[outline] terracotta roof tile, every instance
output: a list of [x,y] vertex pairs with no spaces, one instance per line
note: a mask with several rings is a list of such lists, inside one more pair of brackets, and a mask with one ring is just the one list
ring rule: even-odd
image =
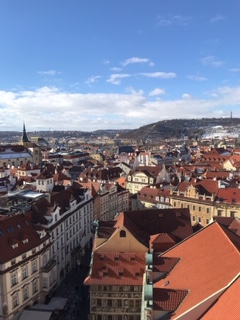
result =
[[90,285],[98,284],[119,285],[142,285],[142,279],[145,269],[145,253],[135,253],[137,254],[129,253],[108,253],[110,252],[99,253],[95,252],[93,257],[93,261],[91,275],[85,280],[85,284]]
[[[47,236],[41,239],[38,234],[34,229],[30,221],[24,216],[20,215],[16,215],[6,219],[0,220],[0,263],[3,263],[9,261],[31,249],[36,247],[46,240],[50,236]],[[17,245],[14,249],[12,246],[17,244]],[[29,241],[23,241],[27,239]]]
[[180,258],[164,258],[158,255],[159,254],[154,254],[153,261],[153,271],[158,272],[163,272],[168,273],[172,271],[172,270],[180,260]]
[[158,288],[154,288],[153,292],[154,298],[153,306],[154,310],[158,310],[169,311],[173,312],[176,310],[188,293],[188,290],[178,290],[168,289]]
[[219,224],[214,222],[172,248],[162,255],[163,258],[170,258],[175,257],[181,259],[174,269],[163,279],[154,284],[154,288],[165,288],[168,282],[167,289],[180,290],[189,290],[189,293],[177,310],[174,315],[174,319],[198,305],[203,301],[228,286],[239,273],[240,259],[240,254],[223,231]]
[[204,320],[211,320],[215,319],[220,320],[224,320],[228,319],[235,320],[239,320],[240,316],[240,304],[239,300],[240,286],[240,278],[238,278],[220,297],[217,301],[210,309],[201,319]]

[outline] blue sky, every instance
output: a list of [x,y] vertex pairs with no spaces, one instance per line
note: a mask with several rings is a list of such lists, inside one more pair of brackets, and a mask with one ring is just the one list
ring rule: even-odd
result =
[[90,131],[100,129],[130,129],[161,120],[179,118],[228,117],[232,113],[234,117],[240,117],[240,45],[239,38],[240,22],[239,18],[240,6],[239,0],[213,0],[209,1],[195,0],[84,0],[0,0],[0,130],[21,130],[24,120],[28,131],[43,130],[75,130]]

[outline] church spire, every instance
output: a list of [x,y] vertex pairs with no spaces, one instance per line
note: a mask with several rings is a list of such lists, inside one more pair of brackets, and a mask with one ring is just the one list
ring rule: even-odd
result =
[[23,123],[23,131],[22,138],[22,142],[30,142],[28,139],[26,132],[25,123]]

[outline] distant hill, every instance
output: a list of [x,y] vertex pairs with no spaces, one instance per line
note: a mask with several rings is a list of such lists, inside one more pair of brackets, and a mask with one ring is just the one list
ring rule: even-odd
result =
[[181,139],[185,137],[192,138],[199,138],[208,132],[211,132],[212,127],[221,126],[225,128],[230,132],[240,133],[240,118],[203,118],[201,119],[177,119],[160,121],[129,131],[120,135],[121,138],[129,138],[138,140],[142,140],[143,143],[149,141],[153,142],[156,140],[161,140],[177,138]]

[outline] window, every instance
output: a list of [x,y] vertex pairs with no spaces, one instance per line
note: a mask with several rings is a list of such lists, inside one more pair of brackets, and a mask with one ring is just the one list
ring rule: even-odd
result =
[[210,213],[210,209],[208,207],[206,210],[206,213]]
[[230,217],[234,218],[235,216],[235,212],[233,211],[230,212]]
[[47,288],[48,286],[48,279],[44,277],[43,280],[43,288]]
[[29,297],[29,293],[28,286],[25,286],[23,289],[23,301],[27,300]]
[[18,306],[19,302],[18,293],[15,293],[12,297],[12,307],[14,308]]
[[42,260],[42,266],[44,267],[47,263],[47,256],[48,255],[44,254]]
[[17,264],[16,263],[16,259],[14,259],[11,261],[11,265]]
[[12,273],[11,276],[11,280],[12,286],[16,285],[18,282],[18,280],[17,271],[16,271]]
[[117,307],[122,307],[122,300],[118,299],[117,302]]
[[198,217],[198,222],[201,223],[202,222],[202,218],[200,217]]
[[33,294],[37,292],[38,290],[38,282],[36,278],[32,283],[32,290]]
[[108,307],[112,307],[112,300],[110,299],[108,299]]
[[194,216],[192,216],[192,220],[195,221],[196,221],[196,217]]
[[120,237],[126,237],[126,231],[125,230],[121,230],[120,233]]
[[218,216],[222,216],[222,210],[218,210],[217,213]]
[[24,279],[28,277],[28,269],[26,264],[24,267],[23,265],[22,272],[22,279]]
[[97,299],[97,306],[99,306],[99,308],[102,304],[102,300],[101,299]]
[[37,270],[37,260],[36,259],[32,261],[32,273],[35,273]]
[[206,224],[209,224],[209,219],[206,219]]
[[200,207],[199,207],[198,210],[200,213],[202,208]]
[[195,205],[193,205],[193,211],[195,211]]

